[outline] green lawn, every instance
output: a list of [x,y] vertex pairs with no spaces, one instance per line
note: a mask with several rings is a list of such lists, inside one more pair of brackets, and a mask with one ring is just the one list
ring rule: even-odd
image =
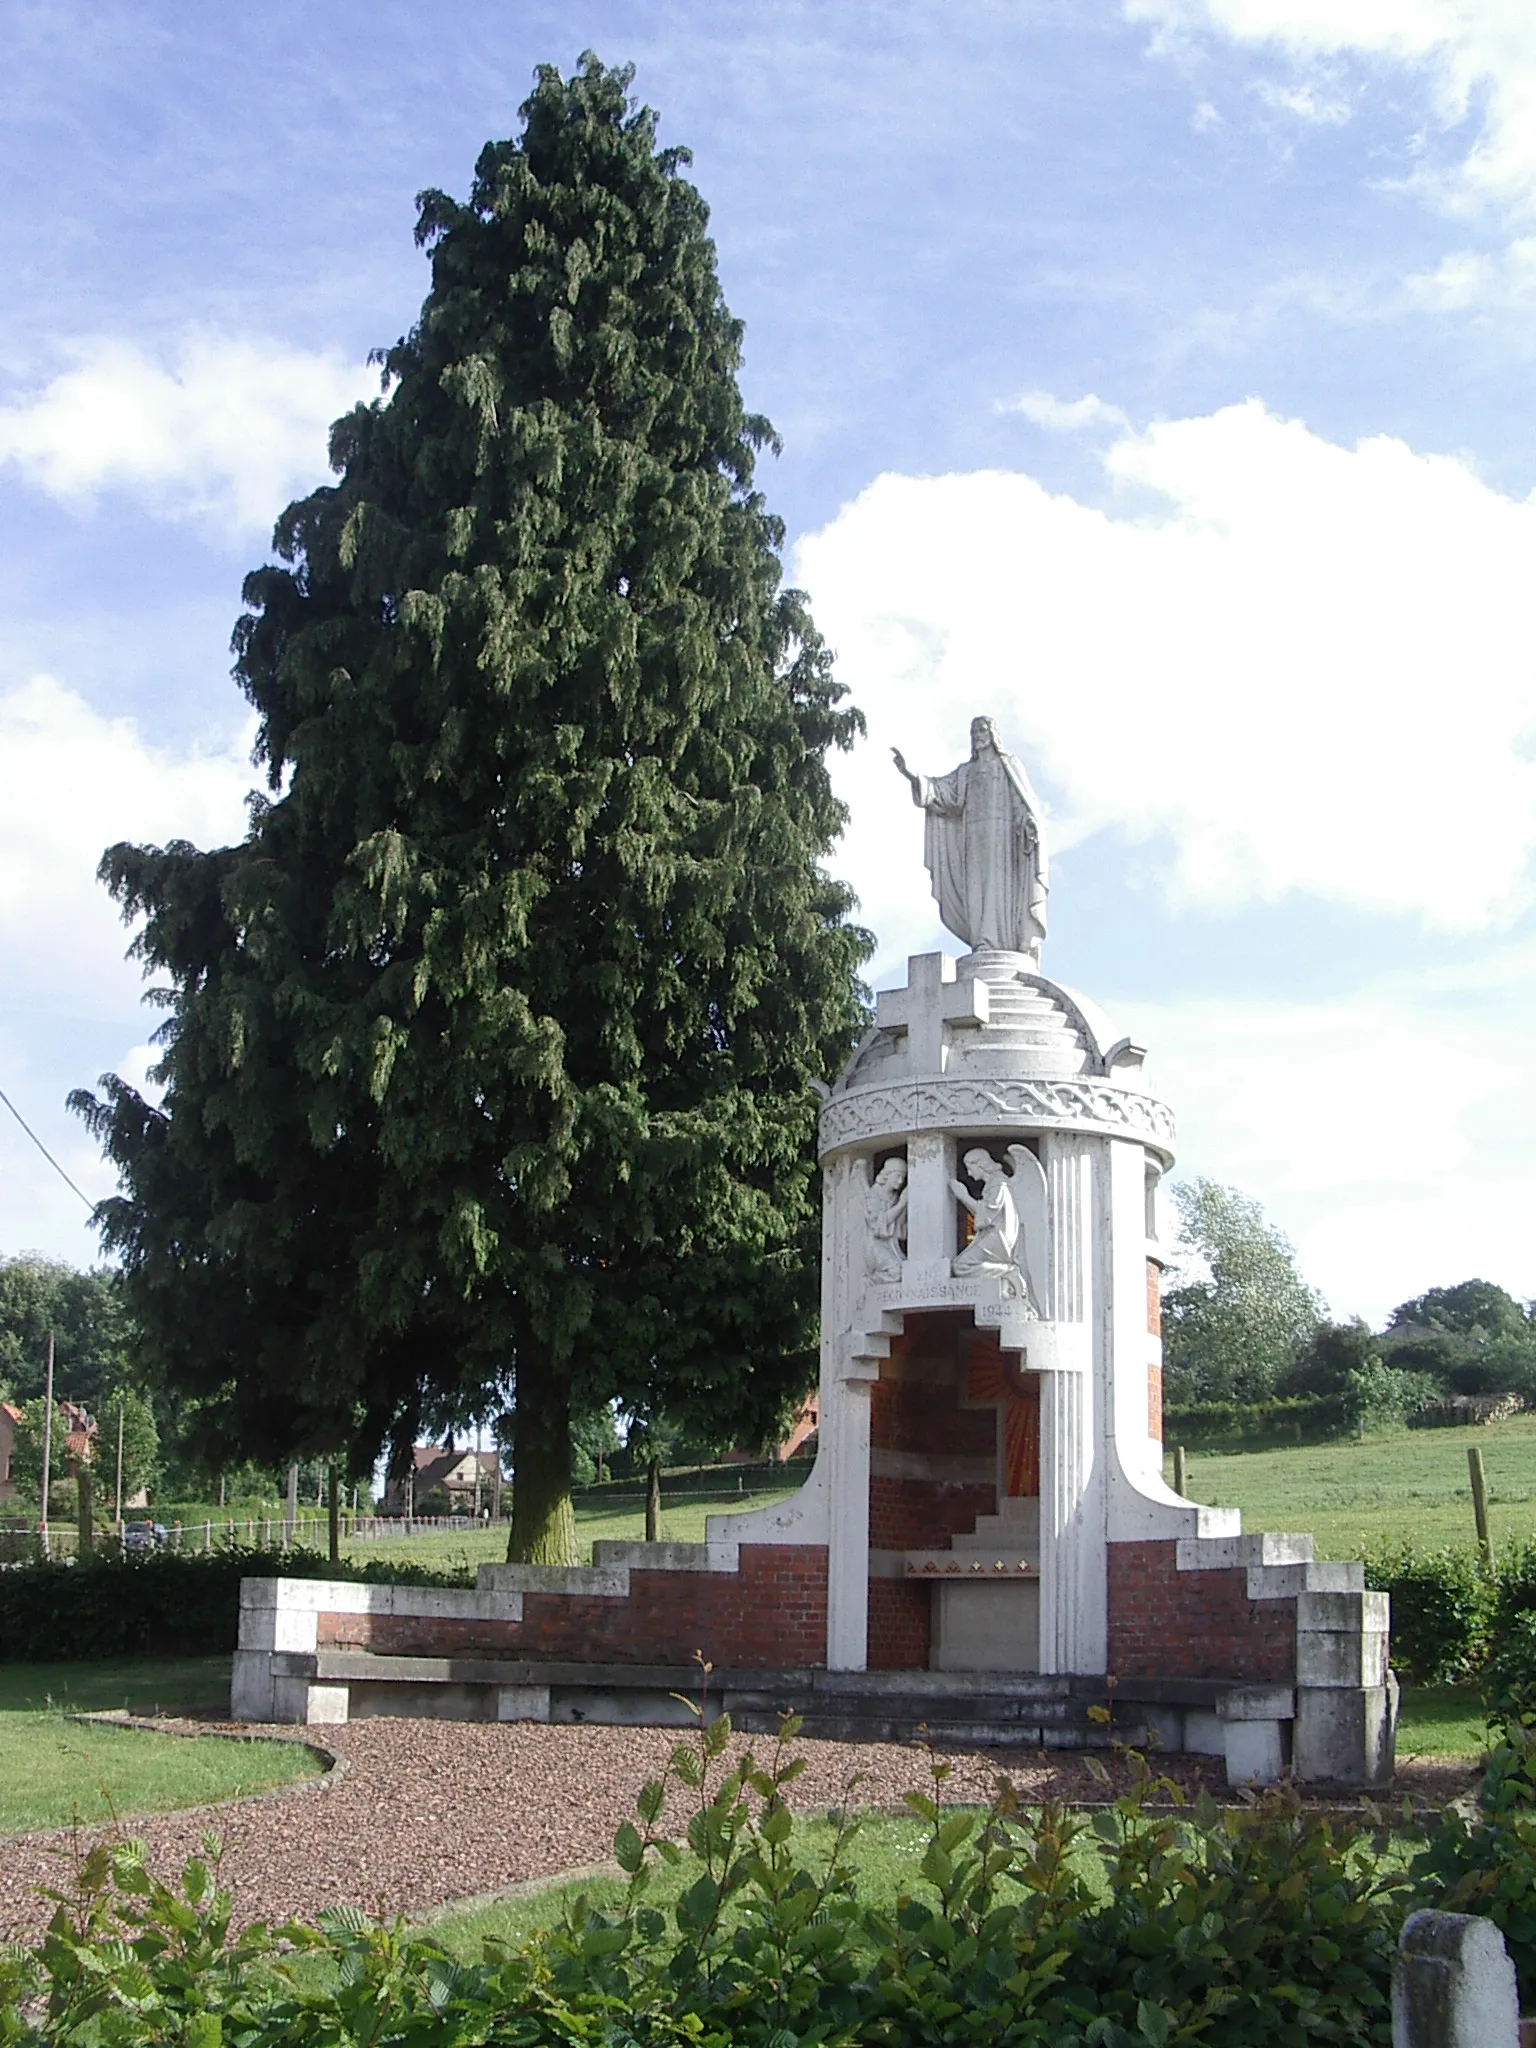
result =
[[180,1662],[126,1661],[40,1665],[0,1664],[0,1834],[215,1802],[317,1775],[321,1764],[303,1745],[206,1737],[189,1739],[68,1721],[65,1713],[127,1707],[137,1712],[228,1711],[229,1659],[203,1659]]
[[[1406,1539],[1425,1545],[1471,1544],[1475,1539],[1466,1454],[1469,1444],[1482,1448],[1490,1491],[1490,1519],[1496,1544],[1536,1539],[1536,1415],[1524,1415],[1484,1427],[1404,1431],[1368,1439],[1286,1449],[1215,1453],[1188,1451],[1190,1497],[1206,1505],[1240,1507],[1247,1531],[1311,1531],[1322,1558],[1358,1557],[1363,1547]],[[1165,1470],[1172,1483],[1172,1443]]]
[[1416,1756],[1465,1756],[1471,1760],[1485,1751],[1487,1739],[1484,1707],[1477,1689],[1455,1686],[1403,1687],[1397,1739],[1398,1760]]
[[[506,1524],[497,1528],[420,1531],[408,1539],[365,1540],[343,1546],[345,1554],[362,1560],[398,1558],[445,1567],[503,1560],[506,1552]],[[723,1493],[705,1499],[663,1495],[661,1540],[677,1542],[703,1542],[707,1517],[777,1504],[796,1490],[797,1483],[733,1495]],[[614,1501],[595,1490],[591,1496],[576,1495],[575,1510],[583,1561],[590,1561],[592,1542],[599,1540],[643,1541],[645,1530],[643,1499]]]

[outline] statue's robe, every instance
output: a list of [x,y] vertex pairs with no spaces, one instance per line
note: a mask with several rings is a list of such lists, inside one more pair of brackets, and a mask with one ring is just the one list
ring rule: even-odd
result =
[[1039,827],[1037,802],[1022,763],[1010,754],[986,746],[949,775],[918,779],[917,799],[926,811],[925,858],[944,925],[975,950],[994,949],[1037,954],[1046,932],[1047,862]]

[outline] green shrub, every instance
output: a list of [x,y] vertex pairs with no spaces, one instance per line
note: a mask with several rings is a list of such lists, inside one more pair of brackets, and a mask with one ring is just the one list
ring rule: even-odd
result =
[[1449,1546],[1425,1551],[1406,1544],[1369,1553],[1364,1560],[1367,1586],[1390,1594],[1392,1660],[1401,1675],[1419,1684],[1451,1683],[1476,1672],[1484,1661],[1493,1629],[1499,1586],[1474,1548]]
[[[1500,1928],[1516,1968],[1522,2013],[1536,2007],[1536,1714],[1507,1700],[1490,1725],[1490,1749],[1475,1819],[1449,1807],[1409,1872],[1422,1904],[1486,1916]],[[1534,1662],[1536,1615],[1526,1615],[1521,1625],[1526,1641],[1522,1679],[1527,1685]]]
[[[560,1926],[514,1947],[489,1943],[481,1964],[461,1965],[434,1943],[342,1907],[307,1925],[231,1933],[232,1909],[211,1839],[170,1888],[146,1870],[142,1845],[124,1842],[86,1855],[41,1944],[0,1957],[0,2040],[19,2048],[146,2048],[149,2043],[277,2048],[279,2043],[364,2044],[591,2044],[591,2048],[853,2048],[992,2048],[1157,2048],[1177,2042],[1220,2048],[1390,2042],[1389,1986],[1403,1880],[1382,1878],[1362,1820],[1340,1825],[1277,1790],[1240,1809],[1178,1805],[1178,1790],[1139,1765],[1131,1788],[1096,1821],[1109,1887],[1091,1880],[1087,1820],[1054,1803],[1027,1814],[1005,1781],[985,1814],[942,1806],[948,1764],[934,1760],[927,1790],[908,1796],[929,1837],[912,1890],[890,1912],[863,1907],[848,1869],[847,1847],[858,1821],[845,1814],[826,1857],[807,1859],[785,1796],[804,1765],[791,1748],[794,1722],[767,1755],[729,1756],[730,1725],[723,1717],[676,1746],[666,1772],[643,1788],[614,1845],[630,1886],[615,1912],[602,1916],[576,1898]],[[648,1901],[652,1873],[691,1854],[690,1883],[666,1913]],[[669,1794],[692,1794],[681,1839],[663,1828]]]
[[1165,1443],[1209,1446],[1221,1443],[1244,1445],[1325,1441],[1345,1434],[1354,1424],[1344,1393],[1287,1397],[1249,1403],[1226,1401],[1166,1406],[1163,1418]]
[[471,1574],[379,1560],[335,1565],[308,1550],[228,1549],[207,1553],[161,1550],[123,1555],[101,1553],[76,1561],[34,1562],[0,1572],[0,1661],[62,1661],[139,1656],[211,1655],[234,1650],[237,1637],[240,1581],[244,1578],[281,1576],[451,1586],[471,1585]]

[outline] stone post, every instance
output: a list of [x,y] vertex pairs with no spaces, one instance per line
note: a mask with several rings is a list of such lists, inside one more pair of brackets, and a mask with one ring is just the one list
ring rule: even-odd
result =
[[1392,1977],[1393,2048],[1517,2048],[1520,2033],[1515,1969],[1498,1928],[1487,1918],[1427,1910],[1412,1914],[1404,1925]]
[[[1103,1668],[1098,1646],[1103,1633],[1102,1541],[1091,1545],[1085,1525],[1085,1502],[1093,1460],[1092,1441],[1093,1375],[1087,1371],[1049,1371],[1041,1374],[1040,1533],[1041,1554],[1040,1667],[1044,1673],[1069,1673]],[[1082,1324],[1090,1318],[1093,1211],[1092,1140],[1052,1132],[1043,1143],[1051,1237],[1050,1321]]]

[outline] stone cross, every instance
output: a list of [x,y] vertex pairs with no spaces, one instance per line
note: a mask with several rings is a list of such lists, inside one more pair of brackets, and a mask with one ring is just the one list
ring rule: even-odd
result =
[[881,1028],[907,1034],[910,1062],[915,1073],[938,1075],[944,1071],[943,1025],[984,1026],[989,1020],[989,990],[986,983],[976,979],[956,980],[956,961],[942,952],[909,957],[907,988],[879,992],[876,1001],[876,1021]]

